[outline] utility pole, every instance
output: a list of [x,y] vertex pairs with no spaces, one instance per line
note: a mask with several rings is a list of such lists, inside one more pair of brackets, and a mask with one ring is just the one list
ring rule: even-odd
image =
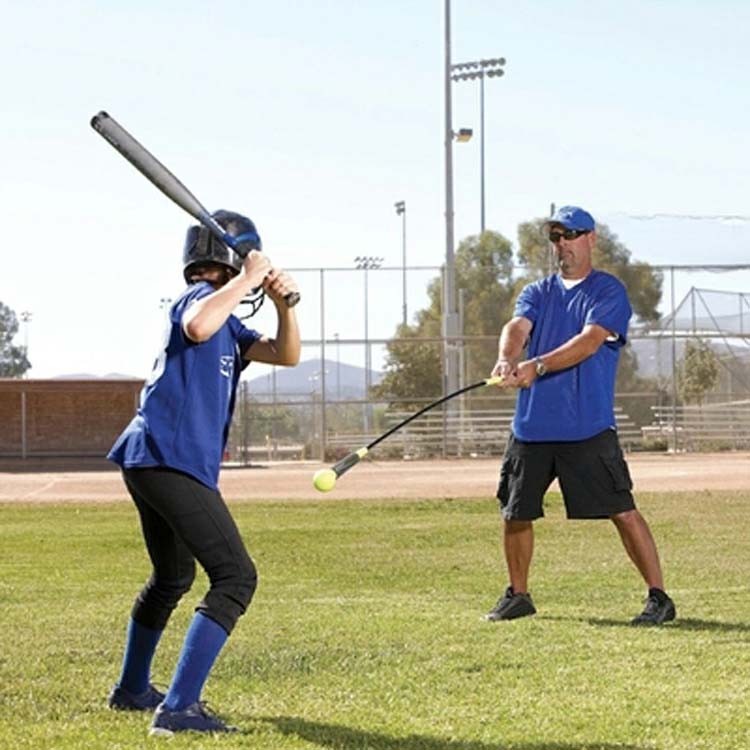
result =
[[[452,124],[451,59],[451,25],[450,0],[445,0],[445,68],[444,72],[445,108],[445,201],[446,247],[444,283],[444,303],[442,327],[442,333],[444,340],[444,394],[458,389],[458,368],[456,344],[458,318],[455,282],[454,227],[452,146],[454,135]],[[455,405],[450,401],[447,406],[448,411],[455,411]]]
[[407,303],[407,272],[406,249],[406,205],[405,201],[399,201],[394,204],[397,215],[402,216],[402,323],[405,328],[408,322]]
[[479,79],[480,83],[480,153],[481,233],[486,230],[485,213],[485,106],[484,83],[485,77],[500,77],[504,75],[504,66],[507,60],[503,57],[454,64],[450,67],[453,72],[451,77],[454,82]]

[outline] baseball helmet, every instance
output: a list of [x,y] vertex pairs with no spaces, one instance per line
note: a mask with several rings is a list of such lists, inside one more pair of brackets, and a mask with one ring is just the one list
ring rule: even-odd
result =
[[190,283],[191,274],[197,267],[207,264],[217,264],[229,267],[236,275],[241,269],[243,261],[250,251],[262,249],[261,239],[253,222],[249,218],[234,212],[219,209],[211,215],[236,241],[235,248],[230,247],[213,235],[210,230],[202,225],[194,225],[188,228],[183,251],[183,274],[186,282]]

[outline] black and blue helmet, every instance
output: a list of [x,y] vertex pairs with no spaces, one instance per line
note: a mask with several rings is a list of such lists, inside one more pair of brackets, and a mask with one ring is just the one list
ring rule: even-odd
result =
[[236,275],[241,269],[244,259],[251,250],[262,250],[261,239],[253,222],[249,218],[234,212],[219,209],[211,215],[237,242],[236,248],[230,247],[212,234],[210,230],[202,225],[194,225],[188,228],[183,251],[183,272],[186,283],[190,283],[192,273],[200,266],[211,264],[218,264],[230,268]]

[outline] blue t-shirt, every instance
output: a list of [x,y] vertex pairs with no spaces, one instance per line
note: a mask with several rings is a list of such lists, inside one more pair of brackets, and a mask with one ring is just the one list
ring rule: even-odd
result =
[[581,332],[586,325],[596,324],[613,333],[617,340],[608,340],[592,355],[575,366],[538,377],[529,388],[519,390],[512,432],[518,439],[533,442],[584,440],[616,425],[614,414],[614,388],[620,348],[626,343],[628,323],[632,312],[625,287],[617,278],[605,272],[593,270],[585,279],[567,290],[557,274],[526,286],[518,297],[514,315],[526,318],[533,323],[527,357],[532,358],[549,352]]
[[261,337],[259,333],[245,326],[232,314],[220,329],[205,342],[196,343],[187,338],[182,329],[182,317],[190,304],[211,294],[215,289],[207,282],[200,282],[188,287],[171,307],[163,345],[150,376],[141,393],[140,402],[136,415],[120,436],[109,453],[108,458],[124,468],[161,466],[185,472],[210,488],[217,489],[219,470],[234,407],[236,387],[242,370],[249,363],[243,357],[248,348]]

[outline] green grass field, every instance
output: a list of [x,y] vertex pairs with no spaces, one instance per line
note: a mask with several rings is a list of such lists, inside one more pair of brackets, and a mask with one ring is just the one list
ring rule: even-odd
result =
[[[641,608],[644,589],[609,522],[566,522],[558,496],[550,497],[547,519],[538,524],[532,585],[538,616],[496,625],[480,620],[505,587],[497,510],[493,500],[400,502],[332,501],[233,505],[234,511],[260,572],[259,592],[218,662],[203,697],[244,730],[236,736],[146,738],[149,716],[109,712],[104,700],[119,670],[125,627],[132,599],[149,571],[133,508],[127,503],[104,505],[3,505],[0,565],[0,748],[49,750],[141,748],[168,742],[175,748],[319,748],[335,750],[688,750],[750,747],[750,496],[738,493],[699,492],[641,495],[638,502],[656,534],[679,621],[659,629],[635,629],[626,624]],[[184,629],[206,584],[201,576],[170,623],[154,663],[156,682],[169,681]]]

